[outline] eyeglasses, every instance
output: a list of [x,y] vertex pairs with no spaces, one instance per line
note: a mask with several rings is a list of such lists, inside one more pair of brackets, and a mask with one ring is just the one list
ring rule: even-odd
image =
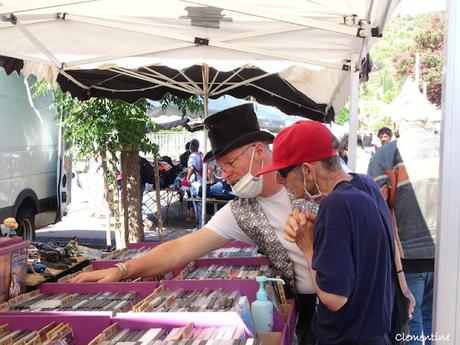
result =
[[292,165],[294,166],[285,167],[287,168],[280,169],[277,171],[278,175],[283,178],[287,178],[288,173],[295,169],[298,165]]
[[221,165],[216,164],[217,169],[221,172],[232,170],[235,168],[234,163],[240,158],[244,152],[246,152],[248,148],[252,147],[255,145],[251,145],[247,146],[234,158]]

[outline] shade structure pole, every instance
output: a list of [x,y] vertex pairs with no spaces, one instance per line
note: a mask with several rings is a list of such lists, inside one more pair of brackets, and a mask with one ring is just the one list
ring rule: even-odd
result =
[[460,163],[458,149],[460,142],[460,119],[459,115],[460,109],[460,98],[458,97],[460,89],[460,71],[458,61],[460,57],[460,28],[458,24],[460,20],[460,3],[456,0],[447,0],[447,28],[445,38],[445,73],[443,86],[440,175],[438,214],[434,299],[433,328],[433,334],[438,337],[437,344],[458,344],[460,340],[460,220],[458,213],[458,206],[460,202]]
[[[204,119],[206,119],[208,115],[208,108],[209,86],[209,67],[207,64],[203,64],[202,67],[203,91],[204,115]],[[202,200],[201,219],[201,223],[204,227],[206,215],[206,203],[207,181],[207,163],[203,163],[202,167],[203,171],[202,192]],[[203,150],[205,154],[207,150],[207,140],[208,138],[206,126],[204,128],[204,139]]]
[[358,54],[353,54],[352,56],[350,78],[350,109],[349,126],[348,149],[348,167],[354,172],[356,168],[357,138],[358,120],[359,89],[359,69],[357,68]]

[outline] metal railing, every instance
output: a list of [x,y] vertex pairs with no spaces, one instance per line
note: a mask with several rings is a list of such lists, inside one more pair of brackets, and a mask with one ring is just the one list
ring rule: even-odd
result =
[[159,146],[159,153],[161,157],[166,155],[172,158],[172,160],[178,161],[181,154],[185,151],[185,144],[193,139],[198,139],[202,144],[202,132],[186,132],[164,131],[161,131],[153,133],[149,133],[148,136],[152,141]]

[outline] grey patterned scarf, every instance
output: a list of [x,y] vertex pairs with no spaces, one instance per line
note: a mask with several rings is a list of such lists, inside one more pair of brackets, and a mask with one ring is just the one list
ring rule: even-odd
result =
[[248,199],[236,199],[231,201],[231,208],[238,225],[242,230],[257,246],[260,252],[269,258],[272,262],[275,269],[283,278],[294,294],[296,290],[295,283],[294,268],[286,250],[282,245],[275,233],[266,216],[256,198],[250,198]]

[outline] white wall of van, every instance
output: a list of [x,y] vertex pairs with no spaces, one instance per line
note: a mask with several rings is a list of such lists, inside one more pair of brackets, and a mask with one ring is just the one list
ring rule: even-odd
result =
[[0,68],[0,221],[9,216],[15,217],[20,226],[18,233],[28,239],[33,239],[35,228],[55,222],[57,218],[58,205],[57,194],[59,127],[55,120],[55,113],[50,105],[54,102],[51,94],[35,97],[31,88],[34,81],[32,78],[25,79],[14,73],[8,77]]

